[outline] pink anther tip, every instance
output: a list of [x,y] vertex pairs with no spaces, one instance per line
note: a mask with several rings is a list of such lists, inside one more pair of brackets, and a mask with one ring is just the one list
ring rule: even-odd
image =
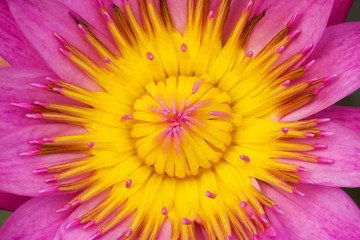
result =
[[314,121],[316,124],[320,124],[329,122],[332,120],[329,118],[319,118]]
[[299,172],[308,172],[308,169],[302,166],[298,166],[297,169]]
[[55,137],[45,137],[47,138],[43,138],[42,141],[45,142],[50,143],[55,142]]
[[73,207],[81,204],[81,199],[79,199],[81,198],[77,199],[71,203],[72,208]]
[[212,199],[216,198],[217,195],[216,194],[209,191],[206,191],[206,195],[207,197]]
[[323,137],[326,137],[331,136],[335,133],[334,132],[330,131],[321,130],[318,134]]
[[59,51],[66,57],[71,57],[71,52],[65,49],[61,48],[59,48]]
[[305,82],[310,85],[318,81],[319,79],[320,78],[315,78],[317,77],[310,79]]
[[46,188],[39,191],[40,194],[50,193],[57,192],[59,188],[59,186],[55,185],[51,186],[50,186]]
[[241,201],[240,204],[241,207],[244,208],[247,206],[247,202],[243,201]]
[[253,52],[251,51],[249,51],[246,56],[250,58],[253,57]]
[[96,221],[94,220],[90,220],[88,223],[87,222],[83,228],[86,229],[87,229],[95,225],[96,223]]
[[69,204],[64,205],[62,208],[61,208],[55,211],[58,213],[64,212],[68,210],[69,208],[70,210],[71,205]]
[[53,91],[61,94],[65,91],[63,89],[58,87],[56,87],[52,88]]
[[201,79],[197,80],[194,84],[192,91],[192,94],[195,94],[198,90],[200,87],[203,81],[204,80]]
[[95,144],[94,142],[88,142],[87,145],[89,148],[93,148]]
[[231,240],[231,236],[227,235],[226,238],[226,240]]
[[277,235],[277,234],[274,228],[270,225],[271,226],[267,227],[264,233],[266,235],[272,237],[276,237]]
[[208,14],[208,19],[210,20],[214,18],[215,16],[214,12],[211,10],[210,10]]
[[96,233],[89,238],[88,239],[88,240],[92,240],[99,239],[102,234],[102,231],[100,230],[99,229]]
[[10,103],[11,106],[17,107],[28,110],[32,110],[36,109],[36,106],[33,105],[28,103]]
[[254,2],[253,1],[249,1],[244,9],[244,11],[245,13],[250,11],[252,7]]
[[125,188],[130,188],[132,185],[132,179],[128,179],[130,180],[127,180],[125,186],[127,187]]
[[314,182],[308,179],[302,178],[300,178],[298,179],[299,183],[304,184],[314,184]]
[[49,103],[45,102],[35,101],[34,104],[45,108],[49,106]]
[[305,55],[309,52],[310,52],[314,45],[312,44],[310,44],[306,46],[300,50],[300,54]]
[[31,172],[34,174],[42,174],[50,172],[49,171],[49,169],[47,168],[37,168],[39,169],[35,169]]
[[305,196],[305,194],[298,190],[297,189],[293,189],[293,193],[300,196]]
[[282,54],[284,51],[285,50],[285,46],[281,46],[277,51],[278,54]]
[[301,34],[301,30],[299,29],[298,29],[294,31],[289,34],[288,37],[290,39],[294,39],[300,32]]
[[49,178],[48,178],[45,180],[43,181],[46,183],[53,183],[58,181],[58,178],[54,176]]
[[330,82],[334,79],[337,78],[338,74],[333,74],[331,75],[326,77],[321,81],[325,84],[326,84]]
[[335,163],[334,162],[334,160],[328,159],[322,157],[318,157],[317,159],[318,163],[331,164]]
[[45,78],[47,80],[55,84],[57,84],[61,81],[52,77],[49,77],[49,76]]
[[298,18],[299,14],[299,12],[295,12],[295,13],[291,18],[287,24],[287,27],[290,28],[292,27]]
[[128,238],[133,234],[133,230],[132,229],[128,229],[126,232],[125,237]]
[[282,129],[281,127],[281,131],[285,134],[287,134],[289,130],[287,127],[283,127]]
[[327,145],[323,144],[316,143],[312,145],[314,149],[314,150],[318,150],[327,149]]
[[192,224],[192,220],[191,222],[188,218],[183,218],[182,220],[182,224],[185,225],[191,225]]
[[73,228],[80,225],[81,224],[81,220],[79,219],[74,219],[70,221],[65,227],[66,231],[67,230],[71,228]]
[[25,116],[29,118],[38,119],[42,119],[43,118],[43,114],[39,113],[32,113],[30,114],[26,114]]
[[291,81],[289,80],[287,80],[283,82],[282,85],[282,86],[287,87],[290,85]]
[[112,21],[110,14],[106,11],[104,11],[103,14],[106,21],[106,22],[111,23]]
[[61,45],[67,45],[68,44],[65,38],[64,38],[59,34],[55,32],[53,32],[53,34],[58,41]]
[[121,119],[124,120],[129,120],[133,119],[133,116],[131,115],[123,115]]
[[22,157],[25,156],[34,156],[40,153],[42,151],[38,149],[33,149],[23,152],[19,153],[18,155]]
[[305,65],[304,70],[305,72],[309,71],[311,67],[312,67],[316,60],[311,60],[310,62]]
[[70,209],[71,205],[67,203],[66,205],[61,208],[60,208],[57,210],[55,211],[58,213],[64,212]]
[[273,210],[282,215],[285,213],[280,209],[279,208],[277,205],[273,205],[272,208]]
[[167,215],[168,211],[166,207],[163,207],[162,209],[162,213],[163,215]]
[[244,160],[242,161],[250,162],[250,158],[249,157],[244,155],[240,155],[240,157],[239,155],[240,159]]
[[187,49],[187,45],[183,43],[181,46],[181,50],[185,53]]
[[264,214],[260,214],[260,218],[264,223],[268,223],[268,219],[266,215]]
[[29,140],[28,142],[29,144],[38,145],[42,145],[44,142],[41,140]]
[[318,86],[314,89],[313,94],[316,96],[318,96],[320,92],[324,89],[325,86],[324,85],[320,85]]
[[104,59],[105,63],[110,64],[111,64],[111,60],[107,57],[104,57]]
[[149,60],[152,61],[154,60],[154,55],[152,53],[148,52],[146,55]]
[[305,131],[304,135],[306,138],[310,138],[315,137],[315,134],[314,133],[306,132]]
[[50,89],[48,85],[39,83],[31,83],[30,85],[41,89],[46,90]]
[[82,33],[85,35],[89,34],[89,32],[82,24],[78,24],[78,26]]

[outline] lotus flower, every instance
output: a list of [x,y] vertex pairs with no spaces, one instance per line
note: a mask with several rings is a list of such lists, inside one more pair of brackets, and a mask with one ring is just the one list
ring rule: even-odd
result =
[[11,0],[1,3],[1,39],[0,54],[10,66],[0,68],[1,117],[0,202],[2,209],[16,210],[1,229],[0,240],[81,239],[262,239],[299,240],[360,239],[360,210],[339,187],[360,187],[359,143],[360,139],[360,112],[357,108],[330,106],[360,87],[360,23],[343,23],[352,1],[328,0],[232,0],[162,0],[86,1]]

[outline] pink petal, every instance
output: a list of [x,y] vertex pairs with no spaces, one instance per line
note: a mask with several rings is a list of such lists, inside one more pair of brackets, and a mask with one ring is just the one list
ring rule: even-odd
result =
[[0,192],[0,208],[1,210],[14,211],[23,204],[31,198],[29,197],[28,197],[12,194],[4,192]]
[[[64,222],[61,226],[54,240],[66,240],[83,239],[87,239],[91,237],[109,218],[107,218],[102,222],[98,224],[92,226],[87,229],[83,229],[84,225],[76,226],[66,229],[65,228],[72,220],[77,219],[92,209],[97,206],[97,204],[104,200],[107,194],[103,193],[94,198],[80,205]],[[132,215],[123,221],[115,227],[101,237],[102,240],[107,240],[120,239],[121,237],[128,229],[132,220]]]
[[352,5],[354,0],[334,0],[334,4],[330,17],[329,16],[328,26],[334,25],[345,22],[347,16]]
[[327,28],[319,43],[309,58],[312,59],[316,59],[316,62],[308,73],[304,75],[303,79],[310,79],[316,77],[325,77],[332,74],[338,74],[338,77],[327,84],[317,97],[305,106],[293,112],[284,118],[282,120],[295,120],[304,118],[320,111],[326,108],[354,91],[360,87],[360,46],[359,42],[360,36],[360,22],[352,22],[337,25]]
[[264,194],[274,200],[279,207],[285,213],[282,215],[277,215],[277,217],[287,233],[289,239],[294,240],[307,240],[309,239],[324,240],[334,239],[339,240],[357,240],[360,235],[360,213],[359,209],[355,204],[341,189],[321,186],[316,186],[296,185],[296,187],[306,195],[303,197],[278,190],[262,182],[261,187]]
[[311,180],[315,184],[340,187],[360,187],[360,148],[359,144],[360,140],[360,135],[349,129],[341,125],[334,122],[331,122],[319,127],[319,129],[335,132],[332,136],[317,138],[308,138],[305,143],[319,143],[327,145],[327,149],[323,150],[319,150],[308,152],[326,159],[334,160],[334,164],[316,163],[311,163],[295,161],[288,161],[300,165],[308,169],[308,172],[301,172],[300,174],[303,178]]
[[0,56],[4,58],[10,65],[15,66],[28,66],[46,68],[46,65],[38,54],[33,48],[25,37],[23,36],[11,14],[8,6],[6,1],[0,1],[0,43],[1,41],[0,50]]
[[159,235],[158,234],[157,240],[166,240],[171,239],[172,229],[171,225],[171,221],[167,218],[168,219],[165,219],[163,224],[160,230]]
[[286,26],[287,23],[296,12],[299,12],[299,18],[291,28],[293,30],[299,29],[302,31],[287,47],[280,60],[281,61],[288,58],[297,52],[302,48],[311,43],[316,45],[324,31],[332,8],[333,0],[320,0],[316,1],[310,0],[295,1],[283,0],[265,0],[258,9],[258,14],[263,10],[268,9],[265,16],[255,27],[249,39],[249,43],[247,46],[247,50],[257,53],[282,29]]
[[187,1],[171,0],[167,0],[168,6],[173,18],[174,24],[176,28],[177,29],[183,34],[185,29],[187,14]]
[[16,239],[23,240],[27,239],[36,240],[53,239],[60,226],[66,218],[71,212],[68,212],[60,214],[56,213],[56,209],[60,208],[65,203],[70,200],[73,195],[63,195],[65,196],[36,197],[28,201],[13,213],[0,230],[0,239],[14,240]]
[[60,103],[75,104],[75,102],[60,95],[53,93],[31,86],[31,83],[39,83],[48,84],[51,82],[45,79],[47,76],[54,77],[53,73],[48,70],[33,68],[7,67],[0,67],[0,74],[0,129],[7,129],[22,126],[26,126],[40,123],[39,120],[30,119],[25,117],[25,114],[31,113],[31,111],[23,108],[12,106],[11,103],[24,103],[31,104],[35,101],[48,101]]
[[90,57],[96,60],[100,60],[94,49],[92,49],[83,37],[77,25],[68,13],[70,9],[64,5],[56,1],[36,0],[31,0],[27,1],[21,0],[9,0],[8,2],[11,12],[19,27],[27,38],[39,53],[58,76],[64,80],[81,85],[89,89],[99,89],[98,85],[60,53],[59,48],[61,46],[52,33],[56,32],[73,44]]
[[36,148],[36,146],[28,144],[28,140],[37,140],[42,139],[45,137],[78,133],[84,131],[82,128],[70,125],[62,124],[43,124],[8,130],[1,130],[0,143],[0,191],[27,196],[35,196],[39,195],[39,191],[49,187],[49,184],[44,183],[44,180],[50,176],[46,174],[34,174],[31,172],[35,169],[46,167],[80,157],[79,154],[57,154],[28,156],[19,156],[19,153]]
[[360,134],[360,108],[356,107],[335,106],[331,106],[327,108],[318,113],[313,116],[309,117],[312,118],[329,118],[332,120],[331,121],[346,127]]

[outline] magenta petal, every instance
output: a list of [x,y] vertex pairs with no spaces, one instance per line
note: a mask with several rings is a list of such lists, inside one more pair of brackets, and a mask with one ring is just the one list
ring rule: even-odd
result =
[[268,9],[265,16],[255,27],[252,34],[250,35],[249,42],[247,46],[247,50],[257,53],[282,29],[286,26],[287,23],[296,12],[299,12],[299,18],[292,27],[292,31],[299,29],[302,31],[287,47],[280,60],[284,60],[291,56],[310,43],[316,45],[324,31],[332,8],[333,0],[320,0],[316,1],[310,0],[293,1],[285,0],[265,0],[258,9],[258,14],[263,10]]
[[303,178],[308,179],[317,184],[329,186],[344,187],[360,187],[360,144],[359,146],[360,139],[360,135],[349,129],[339,124],[331,122],[319,127],[322,130],[335,132],[332,136],[317,138],[310,138],[306,139],[306,143],[319,143],[327,145],[327,149],[308,152],[326,159],[334,160],[334,164],[318,163],[313,163],[294,161],[290,161],[308,169],[308,172],[301,172],[300,174]]
[[329,16],[328,26],[334,25],[345,22],[347,16],[352,5],[354,0],[334,0],[334,4],[330,17]]
[[27,197],[13,194],[2,192],[0,192],[0,208],[1,210],[14,211],[23,204],[31,198],[29,197]]
[[331,121],[346,127],[360,134],[360,108],[356,107],[334,106],[330,106],[332,107],[327,108],[320,112],[310,117],[311,118],[329,118],[332,120]]
[[63,195],[65,196],[39,197],[35,197],[24,204],[13,213],[0,230],[0,239],[15,240],[15,239],[22,240],[30,239],[33,240],[38,240],[53,239],[60,226],[71,212],[71,211],[59,214],[55,210],[60,207],[70,200],[73,195]]
[[264,183],[261,183],[262,192],[276,202],[280,209],[284,211],[284,215],[277,215],[277,217],[287,233],[289,239],[296,240],[307,240],[309,239],[324,240],[334,239],[339,240],[357,240],[360,235],[360,210],[347,194],[342,191],[341,189],[321,186],[316,186],[296,185],[296,187],[306,195],[304,197],[278,190]]
[[301,119],[316,113],[326,108],[354,91],[360,87],[360,41],[360,22],[351,22],[337,25],[327,28],[323,36],[314,51],[309,58],[316,59],[316,62],[308,73],[304,75],[303,79],[310,79],[316,77],[325,77],[332,74],[338,74],[338,77],[326,84],[324,88],[317,97],[303,107],[291,113],[282,120],[296,120]]
[[21,0],[9,0],[8,3],[11,11],[19,27],[27,38],[47,63],[59,77],[70,82],[92,89],[99,89],[98,85],[65,57],[60,53],[59,48],[61,46],[52,33],[56,32],[62,36],[92,58],[98,60],[99,58],[94,50],[90,46],[83,37],[77,25],[69,14],[69,8],[62,4],[56,1],[36,0],[31,0],[27,1]]
[[19,153],[36,148],[36,146],[28,144],[28,140],[36,140],[54,136],[78,133],[84,130],[82,128],[70,125],[62,124],[43,124],[8,130],[1,130],[0,145],[0,191],[21,195],[30,196],[35,196],[39,195],[39,191],[50,186],[43,181],[50,176],[46,174],[35,174],[31,172],[35,169],[42,168],[59,163],[68,161],[79,157],[79,154],[58,154],[44,155],[26,156],[20,157]]
[[0,70],[0,129],[7,129],[11,128],[31,125],[40,123],[39,120],[29,119],[24,116],[32,111],[11,105],[11,103],[24,103],[31,104],[35,101],[48,101],[60,103],[75,103],[75,102],[60,95],[53,93],[31,86],[31,83],[38,83],[47,84],[51,82],[45,79],[48,76],[53,76],[53,73],[48,70],[33,68],[7,67],[1,67]]
[[1,41],[0,50],[0,56],[4,58],[10,65],[15,66],[24,66],[46,68],[46,65],[38,54],[33,48],[28,41],[23,35],[17,25],[11,14],[8,6],[6,1],[0,1],[0,43]]

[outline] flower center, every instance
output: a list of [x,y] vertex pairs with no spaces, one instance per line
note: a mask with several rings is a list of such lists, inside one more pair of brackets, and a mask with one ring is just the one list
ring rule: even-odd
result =
[[131,135],[136,139],[137,152],[140,158],[144,159],[145,163],[150,166],[154,166],[156,172],[160,174],[165,174],[182,178],[188,175],[198,175],[200,167],[205,168],[209,168],[214,163],[219,161],[223,153],[231,142],[231,132],[233,128],[230,121],[233,119],[230,106],[230,96],[226,93],[213,86],[203,78],[179,76],[180,77],[168,77],[165,82],[161,81],[157,83],[153,82],[149,83],[146,87],[147,93],[141,98],[137,100],[134,105],[134,124],[131,131]]

